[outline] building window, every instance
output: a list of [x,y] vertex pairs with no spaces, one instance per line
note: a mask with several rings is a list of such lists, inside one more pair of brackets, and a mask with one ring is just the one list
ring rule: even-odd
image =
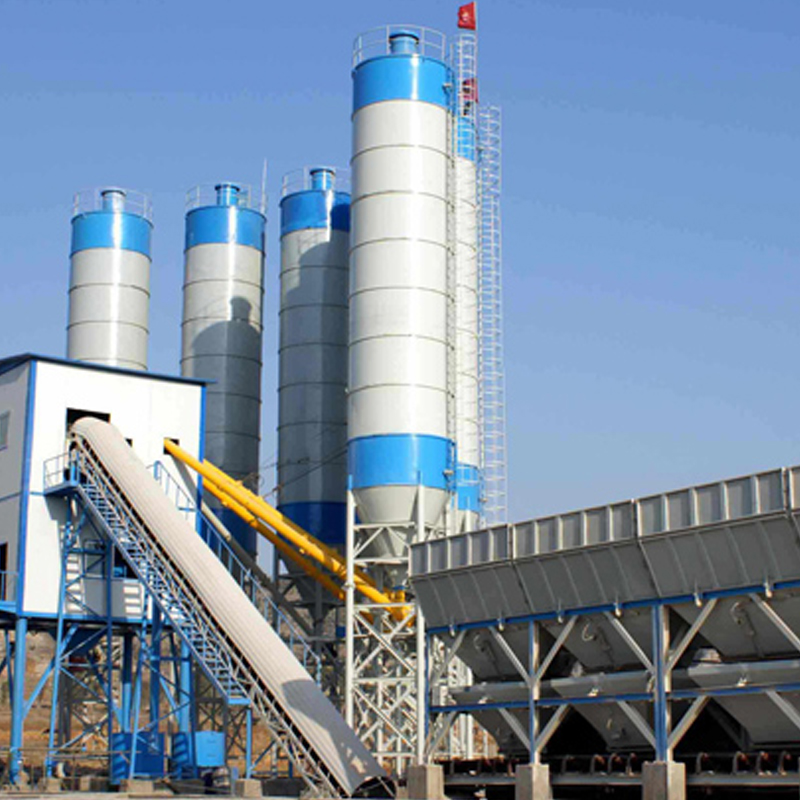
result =
[[9,413],[8,411],[0,414],[0,451],[8,447],[9,441],[10,411]]

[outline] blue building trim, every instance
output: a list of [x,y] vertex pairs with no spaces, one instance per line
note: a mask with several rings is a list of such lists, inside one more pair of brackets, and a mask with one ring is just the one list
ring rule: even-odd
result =
[[458,463],[456,471],[457,499],[458,509],[463,511],[480,512],[480,496],[481,476],[478,468],[469,464]]
[[358,65],[353,72],[354,85],[353,106],[353,113],[370,104],[391,100],[414,100],[440,106],[446,109],[450,109],[450,95],[449,88],[452,82],[449,68],[440,60],[413,54],[398,53],[369,59]]
[[17,613],[22,615],[24,604],[24,591],[26,560],[28,509],[30,497],[31,458],[34,427],[35,398],[37,367],[36,361],[31,361],[29,367],[24,428],[23,451],[23,464],[21,480],[21,496],[19,514],[19,522],[17,564]]
[[279,505],[278,510],[298,525],[325,543],[331,545],[343,545],[345,541],[346,527],[346,502],[298,502]]
[[281,214],[281,236],[293,231],[305,229],[332,229],[346,232],[350,230],[350,194],[342,192],[307,190],[285,196],[280,202]]
[[265,217],[255,210],[234,205],[218,205],[198,208],[189,212],[186,217],[186,227],[185,246],[187,250],[195,245],[220,243],[227,244],[237,244],[255,248],[264,253]]
[[123,212],[95,211],[77,215],[72,221],[71,256],[85,249],[104,248],[120,249],[138,252],[150,258],[151,248],[152,224],[141,216]]
[[32,353],[25,353],[0,359],[0,376],[31,361],[68,366],[72,368],[91,370],[131,376],[150,380],[155,379],[162,381],[199,385],[205,385],[214,383],[214,381],[200,378],[194,378],[177,376],[119,367],[115,367],[88,362],[84,362]]
[[408,434],[389,434],[352,439],[348,444],[348,463],[354,489],[393,485],[422,485],[428,488],[448,490],[448,474],[452,469],[453,443],[446,438],[428,435]]

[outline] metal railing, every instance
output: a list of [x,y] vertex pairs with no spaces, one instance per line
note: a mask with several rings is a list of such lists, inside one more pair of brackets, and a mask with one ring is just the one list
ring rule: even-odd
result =
[[[297,624],[285,615],[251,569],[244,564],[203,512],[198,510],[195,501],[172,475],[162,462],[158,461],[149,467],[154,479],[191,525],[197,528],[200,537],[235,579],[252,603],[256,607],[319,685],[322,679],[322,659],[314,650]],[[74,464],[77,457],[74,452],[61,454],[44,462],[43,486],[46,492],[68,483],[77,484],[79,475]]]
[[[51,489],[68,484],[105,534],[110,538],[166,618],[173,625],[212,684],[231,704],[251,704],[256,714],[265,724],[311,790],[324,796],[341,796],[341,787],[297,729],[292,720],[277,703],[193,587],[162,548],[157,536],[143,520],[87,442],[77,435],[65,462],[61,456],[53,460],[68,468],[66,479],[61,469],[61,481],[49,484]],[[45,466],[45,476],[57,475],[57,469]]]
[[354,41],[352,66],[354,67],[366,60],[377,57],[391,54],[391,37],[401,34],[409,34],[417,39],[416,54],[437,59],[444,61],[446,56],[446,36],[439,31],[415,25],[394,24],[375,28],[358,35]]
[[[224,181],[213,184],[203,184],[192,187],[186,192],[186,210],[190,211],[197,208],[213,206],[217,206],[219,193],[227,189],[235,191],[228,193],[228,201],[224,204],[246,209],[253,209],[266,216],[267,195],[263,188],[255,190],[251,185],[232,181]],[[235,203],[231,200],[235,196]]]
[[235,579],[252,603],[294,653],[297,658],[319,685],[322,679],[322,658],[314,651],[300,628],[284,614],[252,570],[243,563],[206,515],[198,509],[195,502],[168,470],[162,462],[158,461],[149,467],[157,483],[191,524],[195,526],[199,535]]
[[143,192],[119,187],[96,187],[77,191],[73,198],[73,216],[97,211],[112,210],[143,217],[148,221],[152,221],[152,202],[149,195]]
[[325,172],[329,173],[330,183],[328,190],[332,191],[350,193],[350,169],[323,165],[321,166],[315,165],[313,166],[305,166],[289,172],[282,177],[281,198],[294,193],[320,188],[315,183],[315,177],[314,173]]

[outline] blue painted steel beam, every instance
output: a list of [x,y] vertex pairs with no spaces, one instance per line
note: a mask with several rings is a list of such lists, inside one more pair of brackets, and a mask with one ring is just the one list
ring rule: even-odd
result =
[[669,708],[667,696],[666,649],[667,624],[668,626],[667,609],[663,606],[657,606],[652,609],[652,637],[653,649],[652,658],[654,669],[653,724],[655,740],[655,756],[657,761],[668,761],[669,719]]

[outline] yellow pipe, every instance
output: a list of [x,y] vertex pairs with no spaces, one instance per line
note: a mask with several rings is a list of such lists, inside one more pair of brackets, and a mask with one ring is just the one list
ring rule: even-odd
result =
[[[167,451],[220,489],[256,517],[264,521],[274,530],[307,555],[320,563],[342,581],[346,581],[347,569],[345,560],[334,550],[315,538],[260,498],[235,481],[208,461],[201,462],[170,440],[164,439],[164,446]],[[375,582],[360,569],[356,569],[354,576],[355,588],[373,602],[383,605],[396,602],[396,598],[377,589]],[[397,620],[405,619],[411,609],[394,607],[389,610]]]
[[251,526],[272,543],[284,556],[295,563],[312,578],[318,582],[339,600],[344,602],[345,595],[341,588],[327,575],[320,569],[301,555],[281,538],[260,521],[250,512],[226,494],[209,480],[204,486],[223,506],[232,510]]
[[[251,492],[210,462],[204,459],[202,466],[207,469],[209,474],[204,476],[223,488],[230,488],[242,491],[255,507],[251,510],[269,525],[332,571],[335,573],[340,565],[344,575],[346,571],[346,563],[338,551],[318,539],[276,509],[259,496]],[[362,570],[355,567],[355,577],[377,590],[377,583]]]

